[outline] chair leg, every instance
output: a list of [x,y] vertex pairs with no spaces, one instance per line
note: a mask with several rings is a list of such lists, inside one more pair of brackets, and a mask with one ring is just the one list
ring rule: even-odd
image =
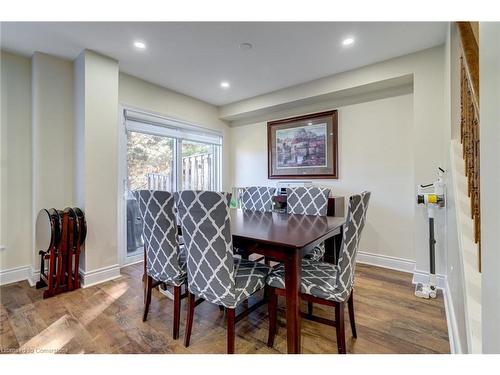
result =
[[145,295],[144,299],[145,305],[144,304],[143,322],[147,321],[147,317],[149,310],[149,305],[150,307],[152,288],[153,280],[151,276],[147,276],[145,288]]
[[235,309],[233,308],[227,308],[227,354],[234,354],[235,344]]
[[146,246],[144,243],[144,262],[143,267],[144,265],[142,280],[143,282],[146,281],[147,273],[147,259]]
[[353,291],[351,291],[351,294],[348,300],[348,307],[349,317],[352,334],[353,338],[357,338],[356,326],[355,321],[354,307],[353,300]]
[[179,338],[180,317],[181,299],[181,286],[174,286],[174,309],[173,330],[173,339],[175,340]]
[[312,316],[313,312],[313,304],[312,302],[308,302],[308,315],[311,316]]
[[346,354],[345,330],[344,309],[345,303],[343,302],[336,302],[335,305],[335,310],[336,332],[337,336],[338,354]]
[[194,315],[195,301],[195,295],[191,293],[188,290],[188,309],[187,316],[186,329],[184,339],[184,347],[189,347],[191,334]]
[[268,344],[267,342],[268,347],[273,347],[274,343],[274,339],[277,332],[277,303],[278,297],[273,287],[268,287],[268,305],[269,325],[268,340]]

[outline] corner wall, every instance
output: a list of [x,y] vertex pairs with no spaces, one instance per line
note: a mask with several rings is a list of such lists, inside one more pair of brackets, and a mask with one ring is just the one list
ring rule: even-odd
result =
[[118,85],[119,70],[117,61],[91,51],[85,50],[79,55],[75,64],[75,117],[76,131],[84,137],[78,139],[78,144],[75,148],[79,154],[74,156],[83,166],[83,170],[78,172],[75,183],[82,190],[74,193],[79,197],[79,203],[84,209],[88,226],[87,234],[81,267],[85,286],[120,276],[118,257]]
[[[73,119],[73,62],[42,53],[36,52],[32,58],[32,137],[33,199],[33,229],[36,222],[37,213],[42,209],[54,208],[59,209],[74,205],[73,194],[73,131],[72,127]],[[32,267],[36,275],[39,271],[40,265],[38,251],[47,249],[37,249],[33,247]]]
[[481,148],[480,152],[481,168],[481,225],[482,259],[482,340],[483,353],[500,353],[500,326],[498,322],[500,315],[500,233],[499,229],[500,223],[500,159],[499,155],[500,143],[500,76],[499,72],[500,62],[500,22],[481,22],[479,26],[480,40],[480,132]]
[[0,251],[0,284],[8,283],[29,278],[31,274],[32,222],[31,214],[32,210],[31,194],[32,190],[31,161],[31,61],[27,58],[1,51],[0,59],[1,99],[0,151],[1,157],[0,182],[1,215],[0,220],[0,246],[5,246]]

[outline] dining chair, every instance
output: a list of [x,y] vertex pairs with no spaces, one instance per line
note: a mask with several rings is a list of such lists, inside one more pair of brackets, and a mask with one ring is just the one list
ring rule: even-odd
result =
[[235,331],[235,323],[254,309],[255,305],[235,316],[235,308],[253,294],[265,287],[267,277],[271,269],[264,264],[239,258],[234,258],[231,231],[229,206],[231,194],[208,191],[189,191],[175,192],[175,199],[178,210],[187,253],[188,297],[188,313],[184,341],[185,347],[189,346],[193,322],[194,310],[198,298],[225,308],[227,317],[227,353],[234,353]]
[[[334,307],[335,313],[335,321],[305,313],[304,317],[314,321],[336,327],[338,352],[342,354],[346,354],[344,313],[346,301],[348,306],[349,318],[353,337],[357,338],[354,313],[353,294],[354,276],[357,252],[362,231],[364,227],[367,209],[371,192],[365,192],[351,196],[349,202],[347,221],[343,229],[343,236],[341,248],[337,265],[313,260],[304,260],[302,264],[301,283],[301,299],[306,301]],[[272,347],[277,329],[277,300],[279,295],[285,295],[285,276],[284,267],[280,265],[267,278],[269,298],[269,327],[268,346]]]
[[[287,213],[292,214],[326,216],[328,208],[328,198],[330,194],[330,188],[310,187],[296,187],[294,188],[287,188]],[[314,247],[311,252],[303,258],[317,261],[322,259],[325,253],[325,246],[324,242],[322,242]]]
[[[273,187],[252,186],[250,187],[243,188],[242,199],[242,208],[248,211],[271,212],[273,204],[272,198],[277,188]],[[246,259],[253,253],[250,249],[243,249],[235,248],[234,252]],[[269,265],[270,260],[262,256],[253,260],[258,261],[265,260],[266,264]]]
[[140,190],[135,193],[143,223],[143,229],[142,233],[146,254],[145,260],[146,264],[146,270],[145,301],[143,317],[143,321],[146,321],[151,301],[151,294],[153,288],[163,283],[174,287],[174,300],[173,339],[179,338],[180,310],[181,299],[187,296],[187,294],[181,295],[181,286],[186,283],[186,255],[184,249],[179,246],[177,238],[177,224],[174,209],[174,198],[172,193],[163,191]]
[[254,186],[250,187],[243,188],[242,201],[242,208],[246,210],[266,212],[272,211],[272,207],[273,203],[272,198],[276,190],[276,187],[265,187]]

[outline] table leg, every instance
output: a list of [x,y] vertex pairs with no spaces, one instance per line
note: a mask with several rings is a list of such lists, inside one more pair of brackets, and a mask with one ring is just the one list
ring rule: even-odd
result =
[[299,354],[301,350],[300,310],[300,295],[299,297],[301,278],[301,261],[298,250],[289,255],[285,261],[285,279],[286,301],[287,334],[287,345],[289,354]]

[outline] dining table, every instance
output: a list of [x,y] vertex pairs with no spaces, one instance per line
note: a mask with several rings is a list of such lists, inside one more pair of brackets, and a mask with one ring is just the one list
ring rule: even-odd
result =
[[231,209],[231,228],[234,246],[251,252],[257,253],[275,261],[283,263],[285,268],[286,310],[287,334],[287,351],[291,354],[297,354],[301,352],[301,322],[300,299],[301,271],[302,258],[307,254],[317,245],[324,241],[327,247],[327,255],[335,262],[338,256],[342,235],[342,228],[346,221],[344,217],[307,215],[272,212],[263,212],[238,209]]

